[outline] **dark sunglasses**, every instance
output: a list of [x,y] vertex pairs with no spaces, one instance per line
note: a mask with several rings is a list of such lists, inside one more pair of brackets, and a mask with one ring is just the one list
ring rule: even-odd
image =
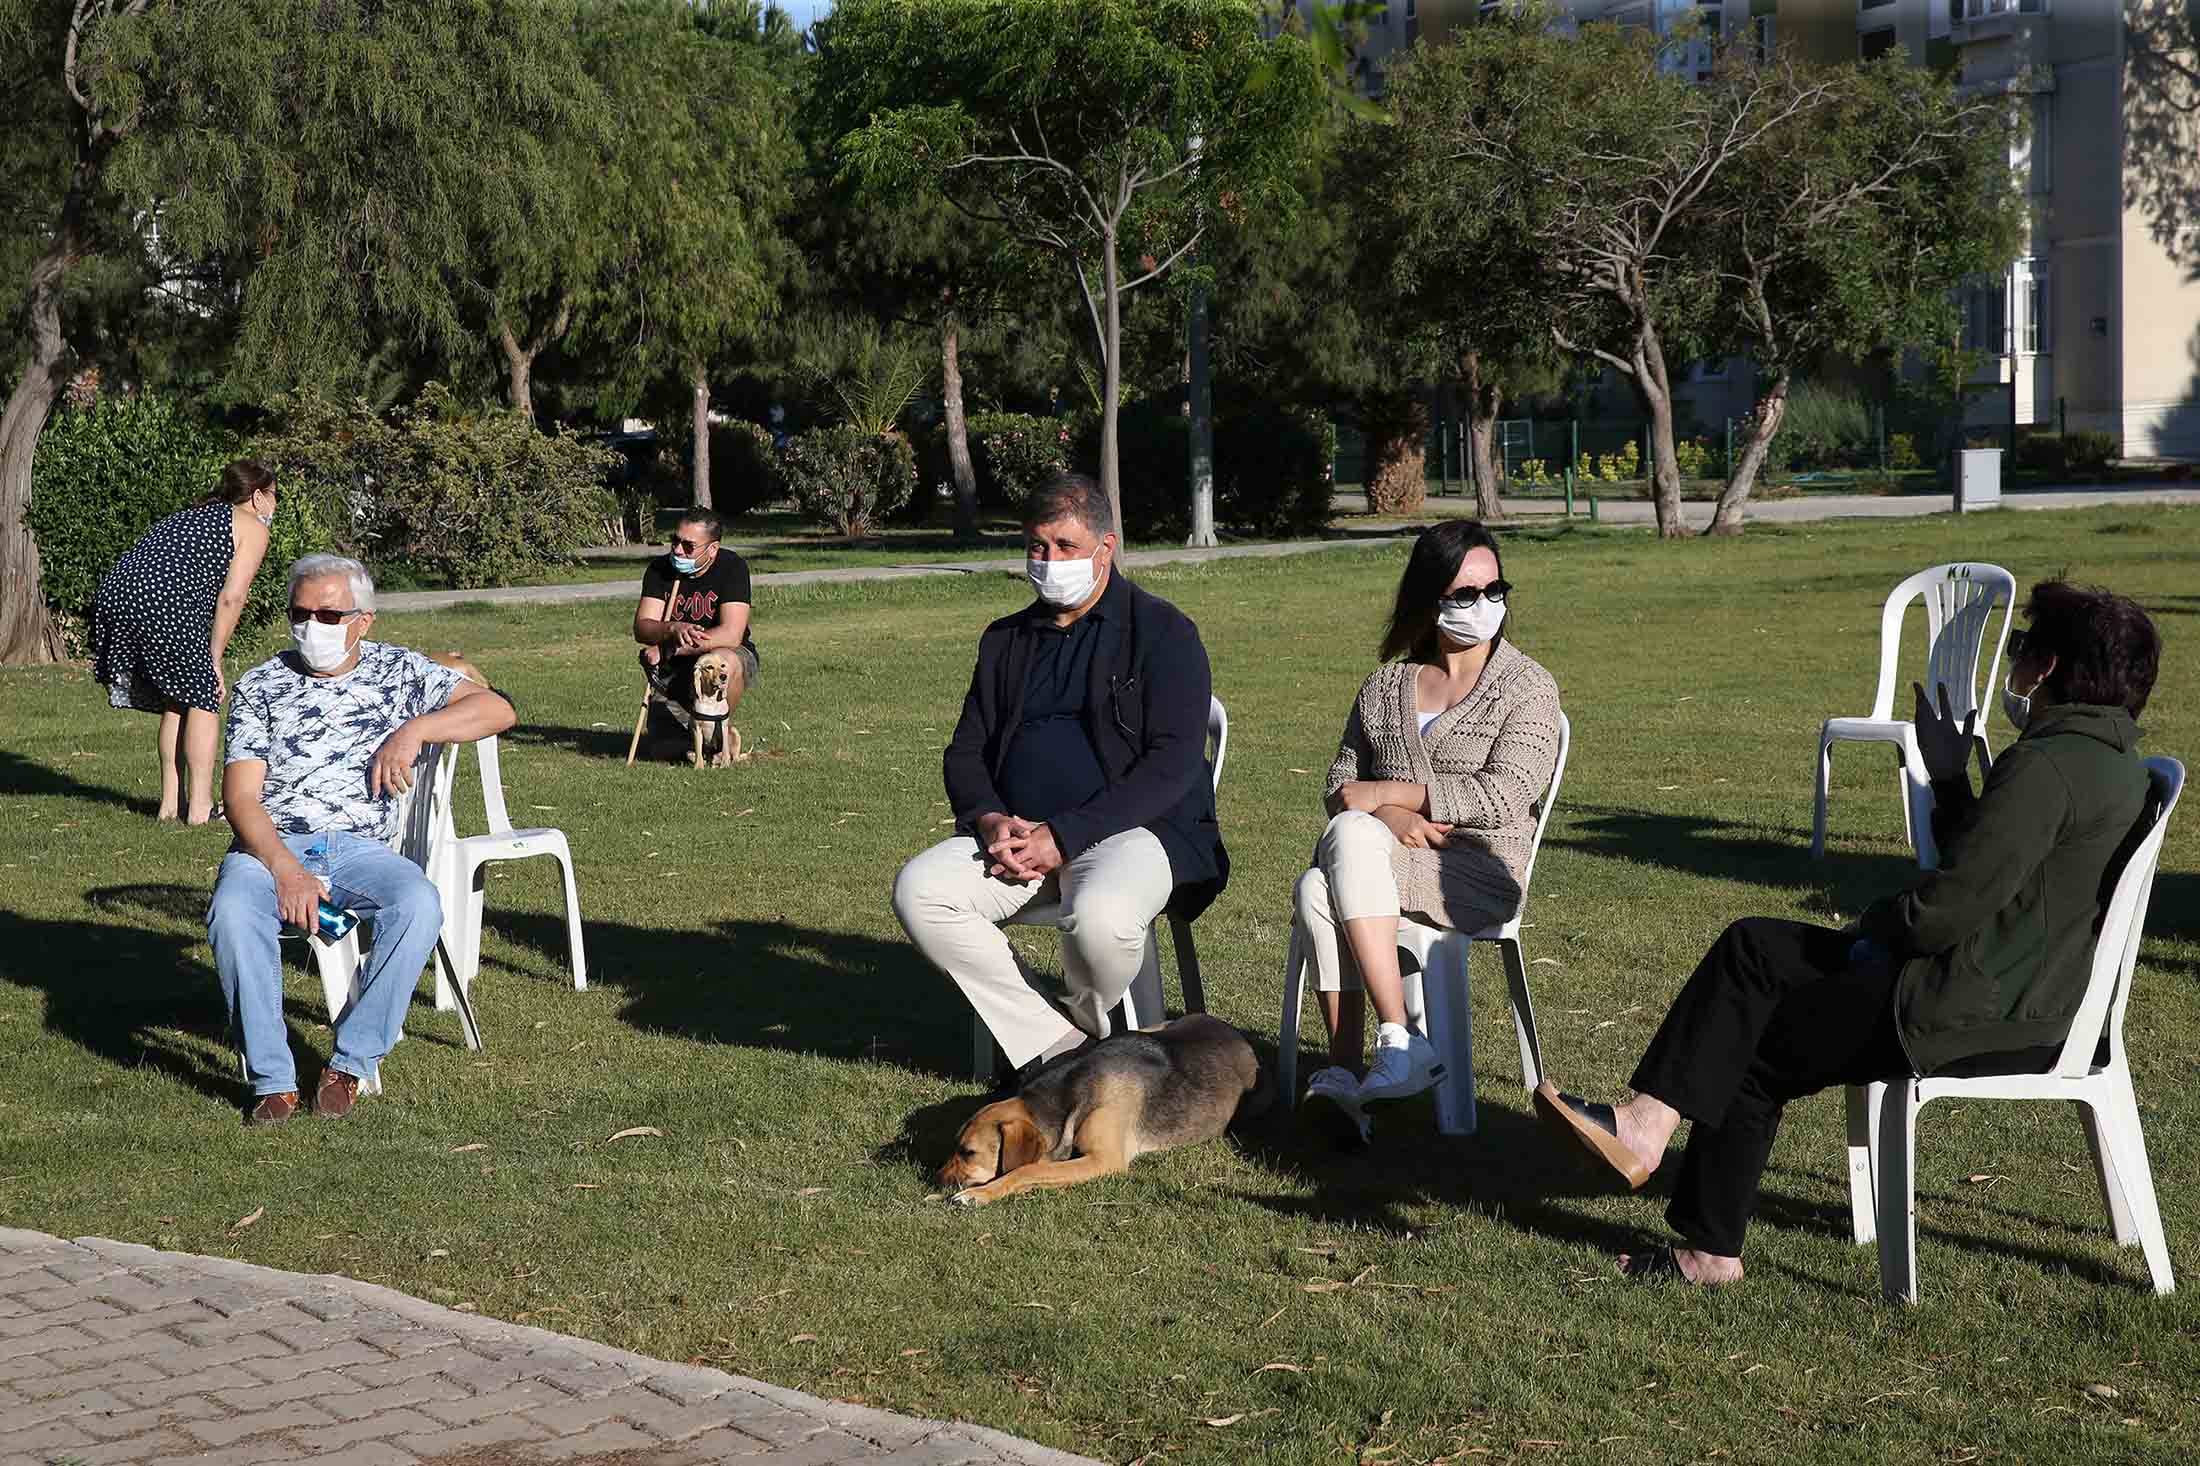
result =
[[1504,603],[1512,587],[1509,582],[1499,579],[1480,587],[1465,587],[1439,596],[1439,603],[1468,608],[1485,597],[1493,603]]
[[325,625],[338,625],[362,613],[357,609],[341,610],[330,608],[311,609],[293,604],[288,609],[289,623],[294,626],[301,624],[310,619]]
[[2030,634],[2027,630],[2019,628],[2011,631],[2006,644],[2006,652],[2009,657],[2013,658],[2025,655],[2029,646]]

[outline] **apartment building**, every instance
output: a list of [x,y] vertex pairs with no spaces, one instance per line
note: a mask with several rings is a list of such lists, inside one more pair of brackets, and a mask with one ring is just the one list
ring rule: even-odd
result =
[[[2020,95],[2031,119],[2030,135],[2012,159],[2030,194],[2032,218],[2024,253],[1998,282],[1983,283],[1965,296],[1966,344],[1992,355],[1970,409],[1974,423],[2109,431],[2127,457],[2200,456],[2200,84],[2200,61],[2183,26],[2189,0],[1723,0],[1571,0],[1558,6],[1562,25],[1610,23],[1676,33],[1692,20],[1694,42],[1675,40],[1666,64],[1684,74],[1709,66],[1712,39],[1786,48],[1810,60],[1837,61],[1903,54],[1917,64],[1958,67],[1965,85]],[[1433,44],[1506,0],[1392,0],[1363,53],[1363,84],[1379,94],[1389,58],[1422,38]],[[1740,361],[1697,368],[1688,394],[1695,417],[1707,422],[1748,411],[1753,373]]]

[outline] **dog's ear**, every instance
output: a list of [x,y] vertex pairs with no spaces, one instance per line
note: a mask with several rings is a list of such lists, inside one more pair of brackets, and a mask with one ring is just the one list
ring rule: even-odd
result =
[[1029,1117],[1028,1110],[1003,1117],[1000,1129],[1001,1148],[998,1175],[1031,1164],[1045,1157],[1049,1150],[1045,1137]]

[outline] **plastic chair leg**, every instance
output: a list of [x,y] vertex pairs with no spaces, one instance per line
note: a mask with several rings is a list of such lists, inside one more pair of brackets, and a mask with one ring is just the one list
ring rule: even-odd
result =
[[1882,1294],[1889,1301],[1916,1303],[1918,1296],[1916,1253],[1915,1135],[1919,1107],[1914,1081],[1888,1086],[1879,1115],[1877,1192],[1877,1236]]
[[1188,1014],[1206,1012],[1203,986],[1191,923],[1172,915],[1168,919],[1183,998],[1183,1011]]
[[569,852],[555,853],[562,877],[570,964],[575,991],[587,991],[587,971],[577,886]]
[[1165,1007],[1160,968],[1157,922],[1148,928],[1141,966],[1116,1007],[1110,1032],[1130,1032],[1165,1021]]
[[1474,1083],[1471,1008],[1467,979],[1467,954],[1471,943],[1457,937],[1437,944],[1421,984],[1427,1012],[1428,1037],[1446,1067],[1445,1077],[1435,1090],[1434,1098],[1439,1132],[1449,1135],[1473,1135],[1478,1125]]
[[1873,1139],[1886,1086],[1875,1083],[1846,1088],[1848,1170],[1853,1240],[1857,1246],[1871,1244],[1877,1237],[1876,1184],[1873,1161]]
[[1519,1045],[1524,1086],[1531,1094],[1544,1080],[1544,1067],[1529,988],[1526,962],[1520,943],[1515,939],[1499,939],[1498,943],[1504,963],[1512,1013]]
[[973,1035],[972,1066],[974,1078],[981,1084],[990,1082],[995,1072],[997,1051],[990,1030],[982,1019],[973,1014],[972,1023]]
[[1299,923],[1294,918],[1288,943],[1278,1035],[1277,1082],[1280,1099],[1286,1114],[1295,1108],[1298,1097],[1296,1080],[1301,1014],[1303,1004],[1305,952]]
[[2166,1295],[2174,1291],[2174,1280],[2135,1098],[2127,1076],[2105,1098],[2100,1110],[2104,1136],[2113,1158],[2115,1172],[2134,1229],[2145,1256],[2155,1293]]
[[1898,802],[1904,814],[1905,841],[1916,847],[1915,819],[1911,806],[1911,788],[1905,772],[1906,768],[1903,751],[1898,747],[1895,757],[1895,774]]
[[1815,780],[1814,813],[1811,855],[1814,860],[1824,857],[1827,824],[1832,740],[1822,734],[1820,739]]
[[2079,1113],[2114,1236],[2119,1245],[2130,1246],[2138,1240],[2138,1232],[2123,1180],[2118,1169],[2111,1140],[2106,1131],[2113,1121],[2089,1101],[2080,1100],[2072,1102]]

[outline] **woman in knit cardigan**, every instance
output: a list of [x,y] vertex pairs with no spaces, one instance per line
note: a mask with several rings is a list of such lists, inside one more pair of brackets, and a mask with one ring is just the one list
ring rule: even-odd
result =
[[[1295,892],[1295,915],[1316,966],[1321,1007],[1330,1034],[1329,1062],[1308,1081],[1309,1113],[1334,1119],[1344,1134],[1365,1140],[1367,1103],[1404,1099],[1444,1077],[1426,1035],[1408,1029],[1395,937],[1401,915],[1449,929],[1475,930],[1511,916],[1521,901],[1539,802],[1548,788],[1558,753],[1560,711],[1557,685],[1548,672],[1502,636],[1509,598],[1496,540],[1480,522],[1463,519],[1434,525],[1419,537],[1403,574],[1379,654],[1383,661],[1360,688],[1327,780],[1325,805],[1332,817]],[[1360,1079],[1365,1003],[1372,1001],[1378,1021],[1374,1063]]]

